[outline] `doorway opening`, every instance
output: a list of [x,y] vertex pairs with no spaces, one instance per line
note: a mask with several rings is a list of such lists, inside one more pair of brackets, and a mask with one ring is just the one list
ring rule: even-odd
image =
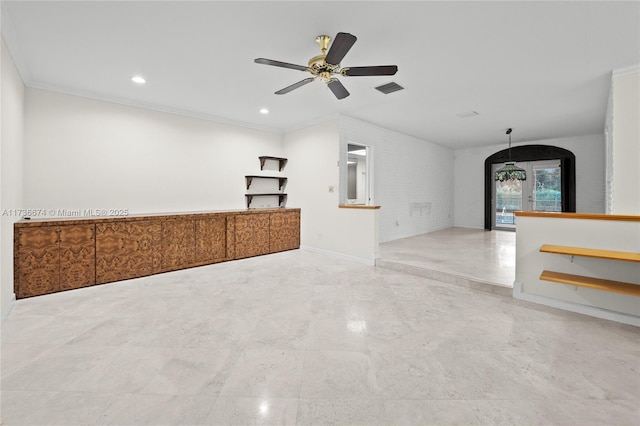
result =
[[572,152],[562,148],[544,145],[526,145],[511,148],[511,160],[515,162],[517,166],[525,169],[527,173],[527,181],[506,182],[502,185],[494,180],[495,171],[509,161],[509,150],[505,149],[490,156],[485,160],[485,230],[500,229],[514,230],[516,225],[514,211],[546,211],[575,212],[576,204],[575,181],[575,156]]
[[[492,201],[495,207],[492,211],[493,216],[492,220],[494,229],[515,230],[516,220],[515,211],[533,211],[556,212],[562,211],[562,195],[560,159],[516,163],[516,166],[526,170],[527,180],[523,181],[516,180],[510,181],[495,181]],[[498,163],[492,165],[493,173],[504,165]]]

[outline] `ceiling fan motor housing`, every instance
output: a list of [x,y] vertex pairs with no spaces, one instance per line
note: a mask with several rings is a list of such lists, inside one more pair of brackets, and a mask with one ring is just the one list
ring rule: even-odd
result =
[[316,42],[319,46],[322,53],[310,59],[308,62],[309,71],[316,77],[326,83],[332,78],[332,75],[338,73],[340,68],[340,64],[330,64],[326,63],[326,53],[331,40],[331,37],[327,35],[320,35],[316,38]]
[[315,38],[321,50],[321,54],[313,57],[309,60],[307,67],[263,58],[254,59],[256,63],[287,68],[308,72],[313,76],[302,80],[278,91],[274,94],[285,94],[291,91],[318,79],[327,84],[329,88],[339,100],[349,96],[349,92],[334,75],[352,76],[394,75],[397,71],[397,65],[358,67],[352,68],[347,67],[341,68],[340,63],[356,41],[356,37],[351,34],[339,32],[330,47],[331,37],[327,35],[320,35]]

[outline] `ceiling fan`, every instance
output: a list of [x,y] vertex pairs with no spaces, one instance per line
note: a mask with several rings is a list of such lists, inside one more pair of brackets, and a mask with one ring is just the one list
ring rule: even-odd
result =
[[340,62],[358,39],[350,33],[338,32],[330,48],[328,49],[331,38],[326,35],[320,35],[315,39],[321,50],[321,54],[310,59],[307,66],[299,65],[257,57],[253,62],[260,64],[275,66],[309,72],[313,75],[274,93],[280,95],[288,93],[317,79],[326,83],[338,100],[349,96],[349,92],[335,76],[365,76],[394,75],[399,68],[395,65],[348,67],[341,68]]

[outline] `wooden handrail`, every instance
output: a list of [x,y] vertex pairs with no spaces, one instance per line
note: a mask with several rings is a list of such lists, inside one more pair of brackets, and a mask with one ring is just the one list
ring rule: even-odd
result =
[[518,217],[541,217],[563,219],[578,219],[601,220],[623,221],[640,222],[640,215],[621,215],[599,214],[581,213],[559,212],[541,212],[521,211],[517,211],[513,213]]
[[339,207],[337,208],[354,209],[365,209],[376,210],[381,208],[381,206],[377,205],[355,205],[345,204],[341,204],[337,206]]

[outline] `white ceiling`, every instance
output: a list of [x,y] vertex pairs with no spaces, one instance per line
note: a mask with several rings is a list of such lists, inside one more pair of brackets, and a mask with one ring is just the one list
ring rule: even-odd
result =
[[[27,86],[54,90],[281,132],[296,129],[341,113],[452,148],[480,146],[506,142],[505,128],[513,127],[513,142],[602,133],[612,70],[640,64],[640,3],[636,1],[507,2],[363,1],[342,2],[148,1],[79,1],[67,2],[2,1],[2,33]],[[306,66],[308,59],[320,53],[314,38],[320,34],[334,35],[339,31],[355,34],[358,40],[341,64],[345,66],[398,64],[399,72],[393,77],[340,77],[352,96],[338,101],[323,83],[316,81],[281,97],[272,93],[308,76],[303,72],[253,63],[258,56]],[[373,87],[392,81],[406,89],[384,96]],[[148,84],[139,87],[129,80],[133,74],[144,74]],[[475,118],[460,118],[457,114],[473,111],[480,113]],[[263,106],[272,112],[266,116],[258,112]]]

